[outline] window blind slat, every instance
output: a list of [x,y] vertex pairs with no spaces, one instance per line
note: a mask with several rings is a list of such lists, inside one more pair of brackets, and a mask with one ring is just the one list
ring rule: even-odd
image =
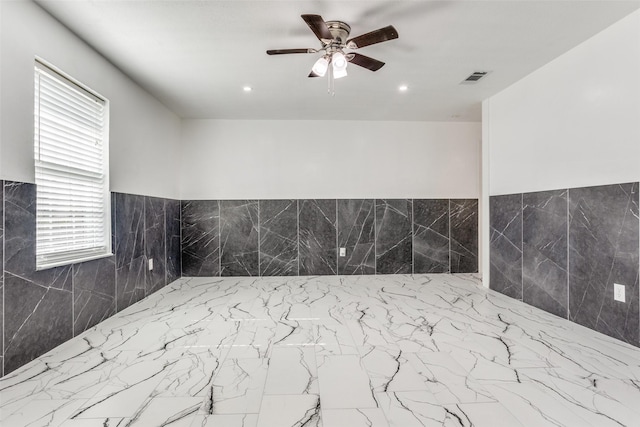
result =
[[107,165],[108,147],[106,123],[106,102],[90,95],[89,91],[42,65],[36,62],[34,118],[34,150],[37,188],[36,243],[36,264],[39,269],[87,260],[110,254],[111,248],[110,213],[110,200]]

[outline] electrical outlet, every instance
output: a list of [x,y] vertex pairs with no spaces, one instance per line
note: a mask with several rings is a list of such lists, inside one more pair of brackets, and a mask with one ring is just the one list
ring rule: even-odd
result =
[[148,260],[148,268],[150,271],[153,270],[153,260],[152,258]]
[[341,257],[345,257],[346,255],[346,248],[339,248],[339,256]]
[[614,300],[621,302],[625,302],[625,286],[620,284],[614,283]]

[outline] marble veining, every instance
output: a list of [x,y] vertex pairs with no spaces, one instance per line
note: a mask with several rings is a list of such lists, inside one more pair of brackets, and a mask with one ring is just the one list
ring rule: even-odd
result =
[[449,201],[445,199],[413,199],[413,273],[448,273],[450,268],[449,255]]
[[152,258],[153,262],[153,269],[146,272],[145,295],[155,292],[166,285],[166,221],[165,199],[153,197],[144,197],[144,212],[145,222],[144,227],[145,235],[144,239],[145,245],[145,255],[147,264]]
[[297,275],[299,270],[298,211],[298,200],[260,200],[259,205],[260,239],[260,276],[286,276]]
[[116,310],[120,311],[145,297],[146,272],[144,230],[144,196],[121,193],[114,193],[115,210],[115,246],[116,268]]
[[567,318],[568,302],[567,288],[568,272],[567,239],[567,190],[554,190],[545,192],[525,193],[523,199],[523,301],[537,307],[561,317]]
[[35,270],[36,188],[33,184],[4,181],[4,285],[3,289],[4,301],[4,374],[8,373],[67,340],[72,337],[72,275],[70,266],[60,267],[39,271]]
[[[96,325],[144,297],[146,293],[163,287],[171,276],[175,280],[180,273],[179,266],[170,274],[165,267],[165,260],[180,258],[180,210],[178,201],[118,193],[111,193],[111,220],[112,256],[66,266],[36,271],[35,266],[37,187],[32,184],[0,180],[0,258],[4,263],[0,276],[0,330],[2,334],[0,353],[0,370],[8,373],[67,340]],[[153,257],[155,266],[152,272],[147,273],[147,261]],[[172,217],[172,221],[166,221],[167,214]],[[168,206],[173,206],[173,212],[169,212]]]
[[[638,277],[639,260],[638,255],[639,242],[638,199],[638,183],[623,184],[573,189],[569,189],[569,318],[578,323],[635,345],[640,345]],[[626,301],[621,303],[612,299],[614,282],[625,285]]]
[[257,200],[222,200],[221,205],[220,225],[221,243],[221,276],[259,276],[259,227],[258,214],[259,204]]
[[375,213],[376,243],[376,274],[389,274],[412,273],[412,199],[376,199]]
[[197,200],[195,201],[183,201],[181,205],[182,231],[182,275],[187,276],[217,276],[220,272],[220,235],[219,231],[220,221],[219,202],[215,200]]
[[165,217],[166,231],[165,235],[166,245],[166,283],[170,283],[181,277],[181,209],[179,200],[165,199]]
[[478,276],[439,274],[366,276],[182,278],[174,282],[0,379],[0,424],[8,426],[40,425],[57,426],[261,426],[266,427],[411,426],[633,426],[640,415],[640,349],[480,286]]
[[495,290],[513,298],[522,299],[522,236],[523,230],[522,209],[522,194],[491,196],[490,204],[490,287]]
[[318,199],[314,200],[299,200],[299,229],[300,275],[337,275],[337,248],[336,211],[337,207],[335,199]]
[[338,274],[342,275],[363,274],[375,274],[375,224],[374,199],[338,199],[337,204],[337,220],[338,248],[345,248],[346,255],[338,258]]
[[450,199],[449,209],[450,217],[450,273],[471,273],[478,272],[478,199]]
[[4,320],[4,254],[4,247],[4,181],[0,179],[0,378],[3,374],[4,360],[4,346],[3,342]]
[[73,336],[78,335],[116,313],[116,280],[115,257],[111,256],[87,262],[72,265],[73,279]]

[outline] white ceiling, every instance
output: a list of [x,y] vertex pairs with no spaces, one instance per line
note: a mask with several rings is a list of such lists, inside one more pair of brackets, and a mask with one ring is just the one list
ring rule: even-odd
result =
[[[323,119],[429,121],[479,121],[481,114],[481,101],[505,88],[640,7],[640,1],[553,0],[537,1],[510,0],[494,1],[331,1],[327,0],[283,1],[153,1],[137,0],[101,1],[39,0],[38,3],[182,118],[255,119]],[[299,16],[304,13],[319,14],[326,20],[341,20],[351,24],[351,37],[391,24],[398,30],[399,39],[363,48],[357,51],[387,63],[377,73],[351,65],[348,77],[336,81],[334,97],[327,95],[327,78],[311,79],[307,76],[318,54],[266,56],[266,49],[320,47],[320,43]],[[475,70],[492,72],[475,86],[459,83]],[[402,84],[408,84],[409,90],[401,94],[397,87]],[[242,90],[246,84],[254,89],[248,94]]]

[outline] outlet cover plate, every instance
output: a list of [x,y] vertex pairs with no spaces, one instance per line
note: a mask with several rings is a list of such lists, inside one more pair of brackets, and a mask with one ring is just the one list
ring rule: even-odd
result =
[[346,248],[339,248],[339,256],[341,257],[345,257],[346,255]]
[[148,268],[150,271],[153,270],[153,260],[152,258],[148,260]]
[[625,286],[620,284],[614,283],[614,299],[617,301],[621,302],[625,302]]

